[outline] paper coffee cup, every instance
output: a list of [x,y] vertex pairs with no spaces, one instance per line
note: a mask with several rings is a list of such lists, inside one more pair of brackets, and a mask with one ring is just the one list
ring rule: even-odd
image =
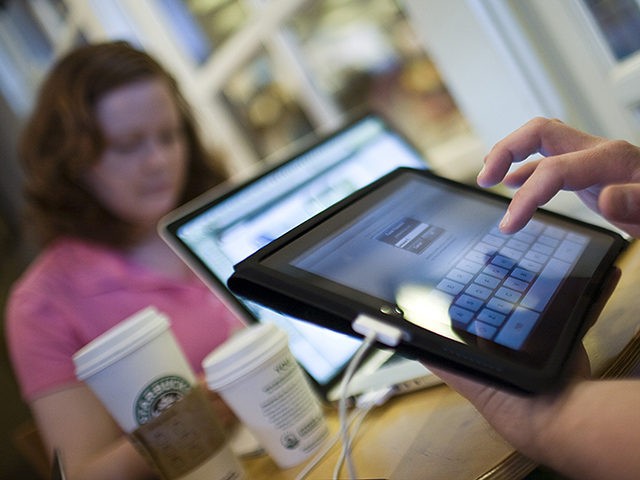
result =
[[273,324],[259,324],[242,330],[207,356],[203,362],[207,383],[210,389],[219,393],[237,416],[256,437],[266,451],[281,468],[288,468],[298,464],[310,457],[321,445],[328,433],[327,427],[320,403],[299,366],[289,351],[287,334]]
[[85,346],[73,356],[77,378],[87,384],[139,449],[166,479],[195,480],[240,480],[246,478],[242,467],[228,445],[222,428],[217,421],[207,398],[196,385],[196,379],[187,360],[170,330],[168,317],[153,307],[147,307],[123,321]]
[[184,395],[196,381],[191,368],[169,329],[169,318],[153,307],[148,307],[133,315],[95,339],[72,356],[76,367],[76,377],[87,384],[102,402],[125,432],[131,432],[160,414]]

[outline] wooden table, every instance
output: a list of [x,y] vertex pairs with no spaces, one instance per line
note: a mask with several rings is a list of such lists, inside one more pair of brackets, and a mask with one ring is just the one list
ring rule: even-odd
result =
[[[535,464],[517,452],[496,434],[467,401],[443,384],[432,388],[396,397],[369,413],[358,433],[353,446],[353,458],[360,479],[433,480],[496,479],[520,479],[535,468]],[[594,374],[607,377],[616,377],[637,374],[640,361],[640,255],[640,242],[635,241],[620,259],[618,265],[622,271],[622,278],[599,319],[586,336],[584,342],[591,359]],[[261,456],[243,461],[250,479],[294,479],[304,465],[281,471],[269,457]],[[314,479],[330,479],[339,453],[339,443],[307,478]],[[331,410],[327,415],[332,434],[338,430],[337,413]]]

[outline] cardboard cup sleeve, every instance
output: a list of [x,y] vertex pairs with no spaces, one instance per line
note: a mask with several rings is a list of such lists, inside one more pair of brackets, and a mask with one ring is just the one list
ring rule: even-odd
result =
[[208,399],[207,394],[201,386],[193,386],[185,396],[159,415],[135,430],[130,435],[134,444],[165,479],[176,479],[186,474],[208,460],[217,452],[227,447],[225,434]]

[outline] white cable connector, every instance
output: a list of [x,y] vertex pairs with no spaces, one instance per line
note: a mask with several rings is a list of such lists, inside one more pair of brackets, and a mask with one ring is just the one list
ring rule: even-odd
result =
[[391,386],[363,393],[356,398],[356,407],[360,409],[380,406],[387,402],[386,401],[397,393],[395,386]]
[[366,337],[373,333],[376,340],[391,347],[397,346],[402,338],[403,332],[399,329],[386,323],[363,314],[361,314],[352,322],[352,327],[354,331]]

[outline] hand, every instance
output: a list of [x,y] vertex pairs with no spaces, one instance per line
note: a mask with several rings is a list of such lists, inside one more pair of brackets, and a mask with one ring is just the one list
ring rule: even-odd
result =
[[575,389],[579,388],[581,381],[589,377],[589,360],[582,345],[572,359],[572,374],[571,381],[561,391],[538,395],[517,394],[512,391],[499,389],[477,380],[430,365],[425,366],[448,385],[470,401],[478,411],[499,434],[516,449],[532,459],[541,463],[548,463],[542,450],[545,446],[544,434],[553,431],[554,424],[565,405],[569,403]]
[[[640,148],[622,140],[610,140],[590,135],[570,127],[558,120],[535,118],[496,144],[486,157],[484,166],[477,179],[479,185],[489,187],[501,181],[509,187],[520,187],[515,193],[500,228],[506,233],[512,233],[523,227],[532,216],[536,208],[546,203],[560,190],[574,191],[586,205],[612,223],[635,237],[640,236]],[[544,155],[542,159],[529,161],[511,173],[507,173],[513,163],[521,162],[536,152]]]

